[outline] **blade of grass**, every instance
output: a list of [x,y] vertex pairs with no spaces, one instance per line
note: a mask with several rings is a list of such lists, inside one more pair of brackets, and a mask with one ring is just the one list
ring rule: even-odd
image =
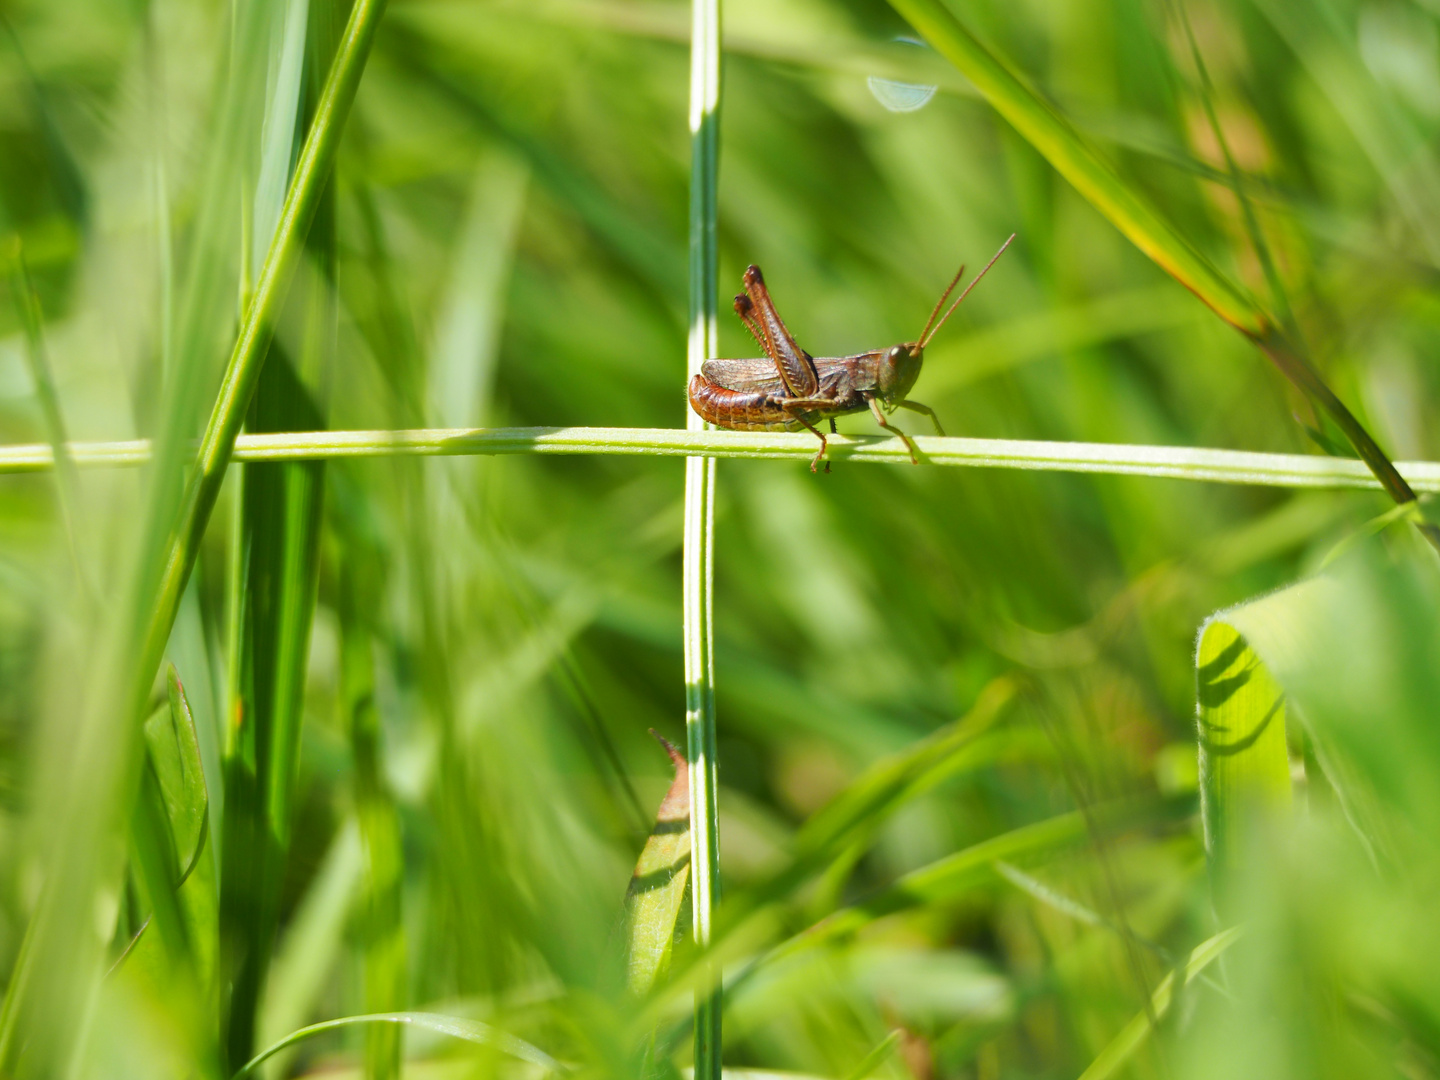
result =
[[350,1026],[382,1024],[413,1026],[480,1045],[494,1046],[507,1055],[539,1067],[547,1073],[561,1073],[566,1071],[560,1063],[534,1046],[507,1033],[476,1020],[422,1012],[393,1013],[351,1016],[322,1022],[295,1031],[258,1054],[233,1074],[233,1080],[249,1075],[261,1064],[275,1054],[297,1043],[327,1032]]
[[[1366,430],[1324,382],[1296,342],[1289,339],[1251,296],[1234,284],[1154,210],[1146,199],[1104,162],[1064,117],[963,26],[939,0],[891,0],[892,6],[943,55],[968,76],[995,109],[1091,203],[1135,245],[1220,316],[1257,345],[1293,384],[1332,419],[1395,502],[1413,501],[1416,495]],[[1440,529],[1427,525],[1420,527],[1432,545],[1440,551]]]
[[[702,951],[709,945],[720,891],[712,604],[715,464],[714,457],[686,457],[683,550],[683,604],[687,747],[690,772],[692,916],[694,941]],[[704,361],[718,355],[718,169],[721,92],[721,0],[692,0],[689,127],[691,136],[687,380],[698,373]],[[721,1074],[723,990],[720,971],[706,967],[695,991],[694,1080],[719,1080]],[[687,408],[687,431],[699,432],[707,425]]]
[[[307,432],[241,435],[235,442],[235,460],[243,462],[464,455],[589,454],[633,456],[690,456],[700,452],[714,458],[810,460],[814,452],[813,437],[785,432],[691,431],[677,429],[542,428],[442,429]],[[942,466],[998,468],[1137,476],[1220,483],[1299,488],[1379,489],[1381,485],[1364,463],[1351,459],[1200,448],[925,436],[911,436],[926,463]],[[838,462],[909,464],[908,450],[899,440],[875,436],[831,435],[829,457]],[[145,440],[70,444],[69,449],[78,466],[141,466],[151,460],[151,444]],[[53,467],[53,452],[43,443],[0,448],[0,473],[35,472]],[[1440,493],[1440,462],[1398,462],[1416,491]]]

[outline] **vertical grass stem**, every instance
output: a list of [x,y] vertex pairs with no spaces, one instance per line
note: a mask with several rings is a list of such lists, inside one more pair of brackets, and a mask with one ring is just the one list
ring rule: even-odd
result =
[[[713,572],[713,499],[716,471],[713,457],[691,457],[686,460],[686,483],[683,586],[687,751],[690,767],[693,933],[698,946],[710,941],[712,918],[720,894],[711,591]],[[693,0],[690,106],[692,161],[689,230],[689,295],[688,376],[698,373],[704,360],[715,355],[718,341],[718,276],[717,205],[720,87],[720,0]],[[695,1011],[694,1073],[696,1080],[719,1080],[721,1072],[721,1001],[718,972],[711,972],[697,991]],[[687,428],[704,429],[704,421],[687,409]]]

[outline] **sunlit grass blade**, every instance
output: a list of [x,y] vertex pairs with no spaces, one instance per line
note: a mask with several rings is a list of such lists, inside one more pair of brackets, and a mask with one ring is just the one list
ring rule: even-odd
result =
[[[703,951],[709,945],[720,896],[717,736],[715,708],[712,593],[716,463],[712,457],[686,458],[683,548],[683,602],[686,721],[692,855],[690,872],[694,942]],[[721,92],[721,0],[692,0],[689,127],[691,139],[688,301],[687,380],[697,374],[705,360],[718,355],[718,196]],[[722,972],[705,970],[696,991],[694,1037],[695,1080],[720,1080],[722,1051]],[[687,408],[687,430],[700,431],[706,426],[698,416]]]
[[1241,634],[1222,613],[1207,621],[1200,633],[1196,659],[1199,749],[1202,814],[1216,904],[1223,915],[1229,908],[1225,892],[1237,850],[1243,847],[1243,831],[1254,814],[1288,807],[1291,801],[1291,778],[1286,736],[1286,705],[1284,692]]

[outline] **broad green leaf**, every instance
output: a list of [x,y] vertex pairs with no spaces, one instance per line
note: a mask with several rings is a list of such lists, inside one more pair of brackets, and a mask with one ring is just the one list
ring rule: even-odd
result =
[[[1440,821],[1440,797],[1425,772],[1434,762],[1434,702],[1440,699],[1440,673],[1434,658],[1440,654],[1440,596],[1432,555],[1406,546],[1409,535],[1396,528],[1352,546],[1319,576],[1215,616],[1211,623],[1222,622],[1242,636],[1302,722],[1308,743],[1349,817],[1367,843],[1388,847],[1385,835],[1397,813],[1425,831]],[[1278,760],[1269,765],[1270,782],[1278,787]]]
[[1289,807],[1291,800],[1291,780],[1286,736],[1285,695],[1268,669],[1233,624],[1236,612],[1222,612],[1206,622],[1200,633],[1196,662],[1201,800],[1207,852],[1218,903],[1223,908],[1224,881],[1247,820],[1257,811]]
[[656,821],[637,862],[626,896],[628,937],[627,978],[631,991],[639,995],[647,992],[668,963],[688,887],[691,858],[689,771],[685,757],[669,741],[660,740],[674,764],[675,777],[657,812]]
[[477,1020],[424,1012],[399,1012],[344,1017],[308,1026],[293,1032],[256,1055],[234,1073],[233,1080],[252,1074],[258,1066],[277,1053],[295,1044],[318,1035],[344,1027],[383,1024],[410,1026],[449,1036],[479,1045],[493,1046],[507,1055],[540,1067],[545,1073],[558,1073],[566,1071],[557,1061],[531,1044]]
[[[1084,1072],[1079,1080],[1107,1080],[1123,1067],[1153,1029],[1152,1017],[1157,1021],[1169,1011],[1175,995],[1175,973],[1171,972],[1158,985],[1152,996],[1149,1008],[1138,1013],[1111,1041]],[[1198,977],[1237,940],[1241,932],[1238,928],[1229,928],[1204,941],[1191,952],[1183,970],[1183,985],[1187,985]]]
[[[1257,814],[1270,814],[1291,806],[1291,773],[1286,734],[1286,709],[1302,719],[1311,791],[1335,788],[1349,817],[1367,844],[1382,843],[1386,827],[1375,803],[1381,793],[1391,800],[1411,796],[1409,810],[1440,820],[1440,806],[1423,783],[1408,791],[1394,780],[1415,771],[1400,759],[1376,768],[1382,749],[1397,750],[1397,738],[1418,740],[1413,752],[1423,756],[1425,740],[1417,734],[1430,726],[1436,684],[1433,646],[1440,637],[1430,602],[1435,592],[1430,556],[1384,555],[1376,539],[1343,544],[1343,553],[1314,578],[1213,616],[1202,628],[1196,660],[1202,800],[1207,849],[1218,903],[1224,911],[1228,882]],[[1388,739],[1376,739],[1371,729],[1378,717],[1386,717]],[[1385,517],[1387,524],[1410,516],[1397,514]]]

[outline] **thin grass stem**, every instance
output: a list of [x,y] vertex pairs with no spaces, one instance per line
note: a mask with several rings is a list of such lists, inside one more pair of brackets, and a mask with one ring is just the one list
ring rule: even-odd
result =
[[[376,430],[246,434],[236,438],[233,460],[245,462],[356,458],[537,455],[689,456],[701,453],[711,458],[810,460],[815,440],[805,433],[629,428],[532,427],[526,428]],[[918,436],[911,436],[925,464],[954,467],[980,467],[1135,476],[1269,487],[1379,489],[1381,484],[1363,462],[1354,459],[1188,447]],[[907,464],[908,452],[898,439],[872,436],[830,435],[830,458],[837,463]],[[144,465],[153,453],[148,440],[69,443],[71,459],[81,467],[123,467]],[[0,447],[0,474],[44,471],[54,467],[52,447],[38,443]],[[1416,493],[1440,493],[1440,462],[1412,461],[1396,463]]]
[[[690,772],[691,865],[693,936],[702,950],[710,943],[713,915],[720,898],[715,705],[712,630],[713,532],[715,457],[687,457],[683,549],[683,601],[687,750]],[[693,377],[718,350],[718,171],[721,76],[719,0],[692,0],[690,123],[692,153],[689,222],[689,330],[687,346],[687,374]],[[720,1080],[722,995],[718,970],[705,970],[695,997],[694,1080]],[[703,420],[687,408],[687,435],[705,435]]]

